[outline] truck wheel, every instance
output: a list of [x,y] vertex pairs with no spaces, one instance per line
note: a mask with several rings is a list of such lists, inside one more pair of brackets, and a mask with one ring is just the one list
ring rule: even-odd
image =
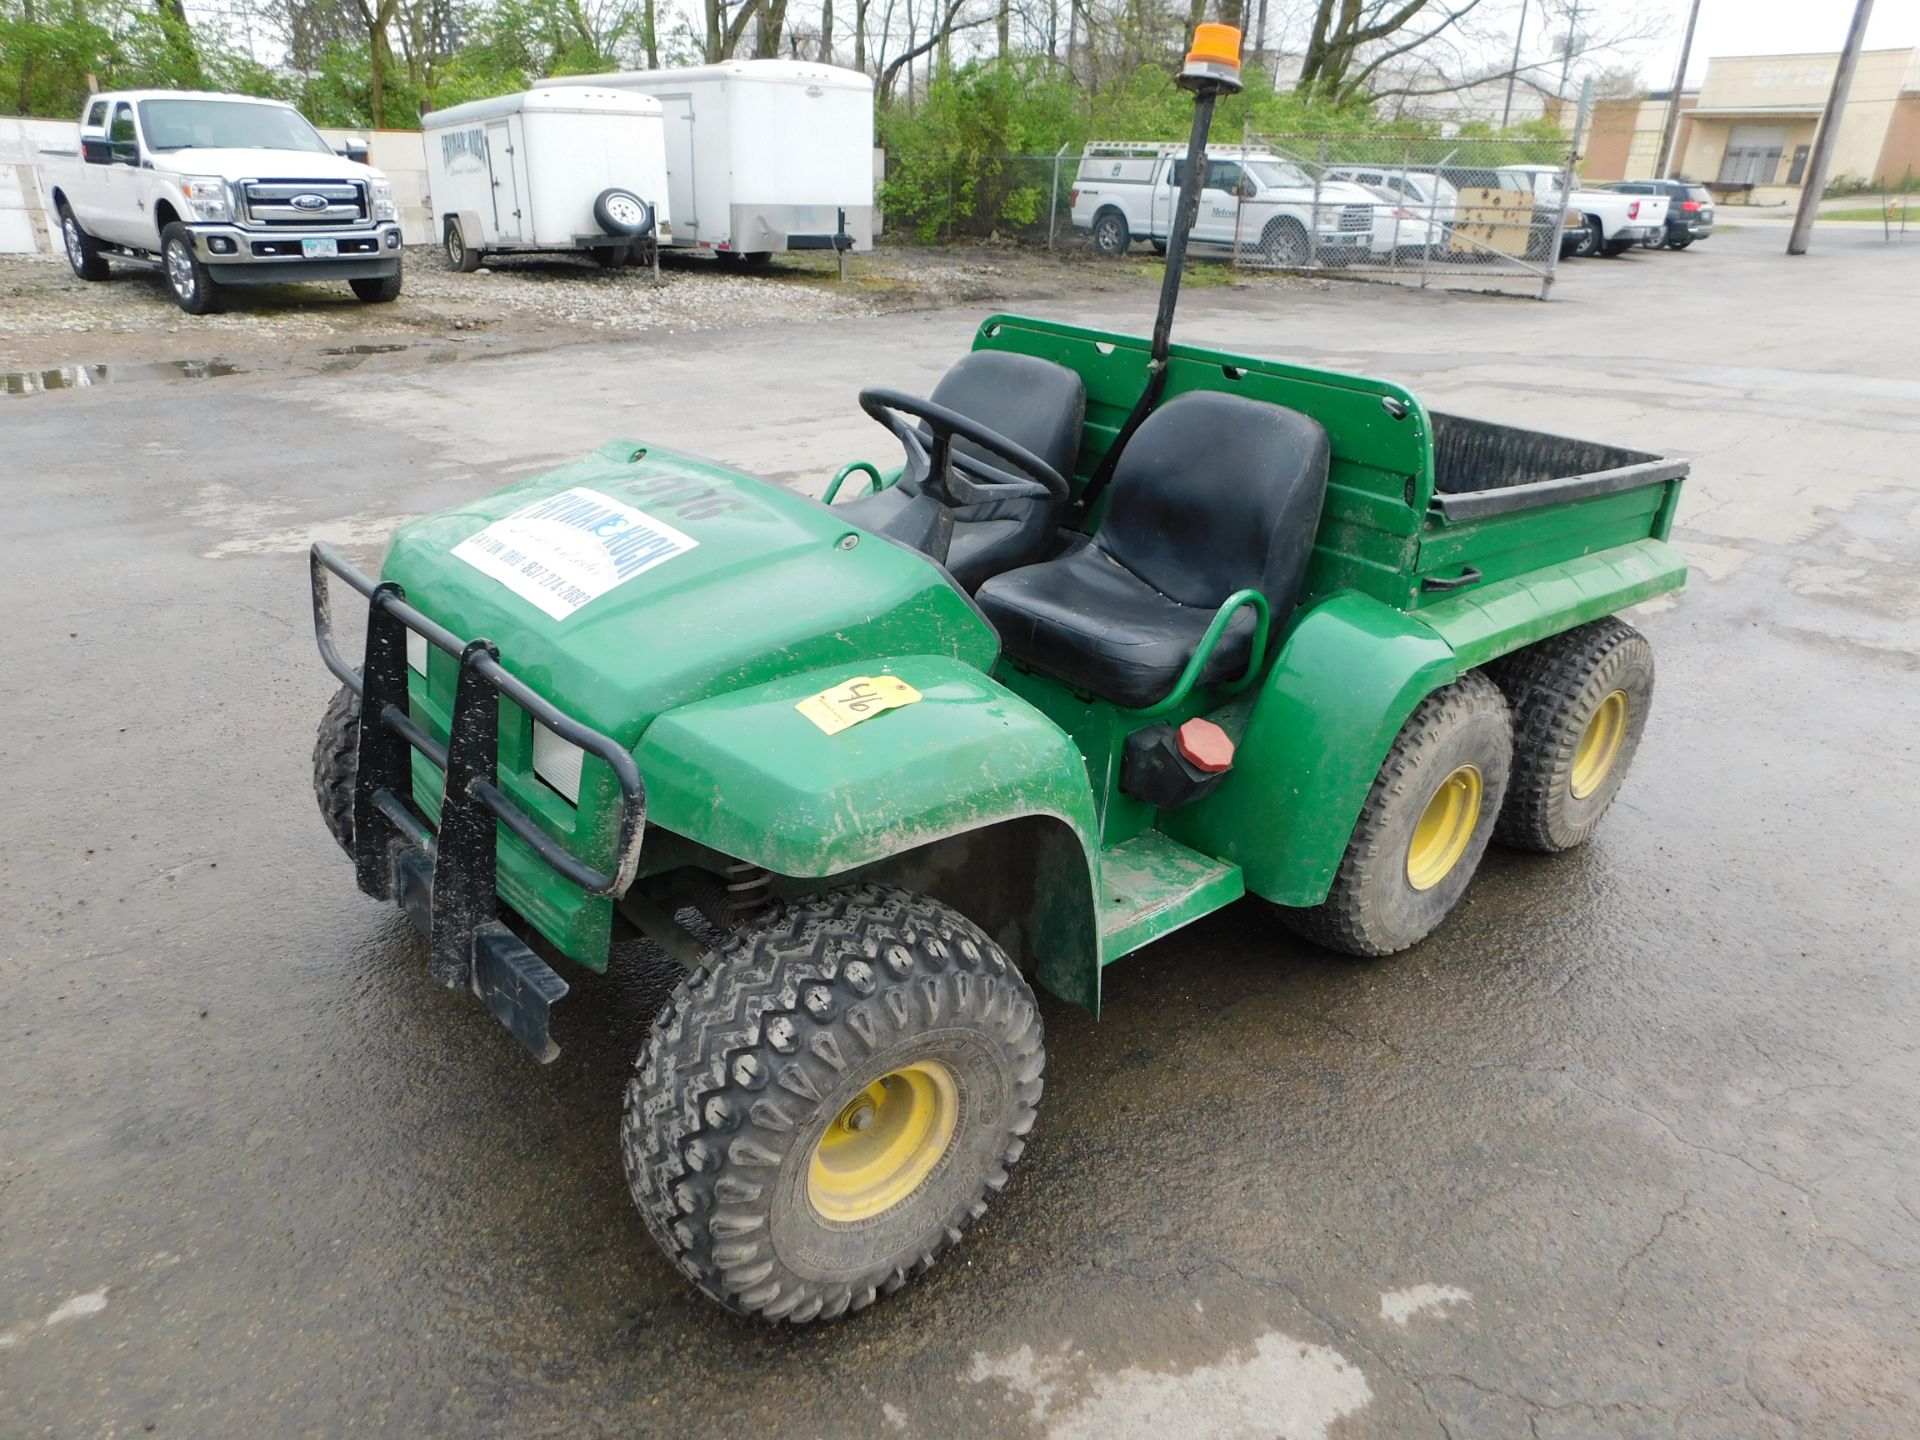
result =
[[1260,253],[1269,264],[1290,268],[1304,266],[1309,263],[1311,249],[1305,228],[1297,221],[1286,217],[1273,220],[1261,237]]
[[181,309],[191,315],[204,315],[224,309],[217,286],[195,252],[191,235],[184,224],[176,221],[167,225],[161,233],[162,252],[168,284]]
[[472,273],[479,268],[483,257],[481,251],[470,248],[466,242],[458,220],[449,220],[447,227],[444,246],[449,267],[460,273]]
[[1578,257],[1591,258],[1601,253],[1604,237],[1602,226],[1597,216],[1587,215],[1584,233],[1572,252]]
[[1633,240],[1623,240],[1615,239],[1604,241],[1601,245],[1601,253],[1607,258],[1616,258],[1637,247],[1640,242]]
[[1472,672],[1424,699],[1395,740],[1367,798],[1326,900],[1314,907],[1281,909],[1284,921],[1300,935],[1325,947],[1358,956],[1382,956],[1402,950],[1424,938],[1446,917],[1468,885],[1490,839],[1507,790],[1512,757],[1511,721],[1499,688],[1483,674]]
[[343,685],[329,702],[319,724],[313,754],[313,777],[315,794],[323,820],[331,834],[349,855],[353,853],[354,797],[360,717],[360,700],[351,688]]
[[925,1271],[986,1210],[987,1196],[1001,1189],[1035,1119],[1045,1061],[1041,1019],[1026,980],[979,927],[936,901],[898,889],[862,885],[799,901],[757,916],[714,960],[681,983],[653,1025],[627,1093],[620,1140],[630,1189],[653,1237],[701,1290],[734,1312],[772,1321],[831,1319],[859,1309]]
[[1584,843],[1616,796],[1639,743],[1650,708],[1654,677],[1653,651],[1644,637],[1624,622],[1610,616],[1532,645],[1492,663],[1487,670],[1506,696],[1514,720],[1514,773],[1495,833],[1504,844],[1554,854]]
[[357,298],[364,303],[371,304],[390,303],[398,298],[402,292],[403,282],[403,267],[397,264],[393,274],[381,277],[356,278],[349,281],[350,287]]
[[1127,220],[1121,212],[1111,209],[1101,211],[1095,218],[1092,227],[1092,243],[1098,253],[1109,256],[1122,256],[1129,250],[1132,240]]
[[100,281],[110,278],[110,268],[96,241],[82,230],[68,205],[62,200],[59,210],[65,252],[75,276],[86,281]]

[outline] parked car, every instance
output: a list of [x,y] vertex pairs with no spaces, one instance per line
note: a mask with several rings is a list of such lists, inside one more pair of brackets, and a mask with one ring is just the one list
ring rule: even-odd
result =
[[[1313,260],[1337,264],[1371,251],[1380,197],[1363,187],[1342,181],[1321,182],[1317,196],[1312,178],[1297,165],[1272,153],[1238,147],[1208,147],[1208,170],[1190,240],[1201,252],[1239,245],[1280,265],[1301,266]],[[1123,255],[1137,239],[1146,239],[1162,251],[1172,227],[1173,206],[1184,177],[1185,147],[1180,144],[1097,142],[1086,146],[1071,194],[1072,225],[1091,233],[1095,249],[1107,255]]]
[[859,71],[819,63],[780,59],[754,59],[678,69],[558,77],[538,82],[536,90],[583,86],[651,94],[663,107],[670,234],[663,242],[674,248],[703,250],[746,263],[765,263],[777,250],[869,251],[873,240],[873,83]]
[[1665,226],[1669,203],[1664,195],[1628,196],[1605,190],[1578,188],[1567,194],[1562,169],[1556,166],[1523,164],[1499,167],[1502,172],[1531,184],[1538,201],[1548,207],[1564,206],[1585,215],[1589,234],[1574,254],[1617,256],[1644,242],[1649,235],[1659,233]]
[[427,176],[436,233],[454,269],[472,272],[489,253],[584,252],[608,267],[652,250],[666,219],[667,185],[661,101],[636,92],[569,87],[524,92],[470,102],[422,117]]
[[1676,180],[1638,180],[1615,182],[1598,188],[1630,195],[1665,195],[1669,202],[1665,230],[1650,234],[1647,244],[1652,248],[1684,249],[1697,240],[1708,238],[1713,232],[1715,208],[1712,194],[1704,185]]
[[42,150],[38,161],[74,274],[89,282],[110,278],[109,258],[162,267],[177,304],[195,316],[218,310],[225,286],[344,279],[363,302],[384,303],[400,295],[402,282],[401,228],[391,185],[381,171],[336,153],[297,109],[277,101],[208,92],[126,91],[94,95],[82,109],[76,151]]
[[1454,184],[1430,171],[1376,166],[1335,165],[1323,171],[1323,179],[1344,181],[1387,190],[1410,210],[1449,225],[1456,219],[1460,193]]
[[1417,262],[1424,257],[1448,259],[1449,227],[1426,212],[1413,208],[1415,201],[1384,186],[1368,184],[1364,187],[1377,197],[1370,234],[1367,258],[1377,262],[1393,260]]

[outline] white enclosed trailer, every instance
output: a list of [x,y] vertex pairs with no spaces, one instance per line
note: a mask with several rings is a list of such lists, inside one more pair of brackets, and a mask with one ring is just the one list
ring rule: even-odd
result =
[[845,68],[791,60],[761,59],[681,69],[556,78],[539,82],[539,91],[550,92],[581,87],[614,88],[655,97],[663,107],[672,234],[661,243],[760,260],[781,249],[870,250],[873,236],[873,87],[868,76]]
[[422,116],[429,204],[437,237],[456,269],[474,270],[484,254],[544,251],[586,251],[605,264],[616,264],[657,241],[665,243],[667,181],[661,103],[647,95],[603,87],[532,90],[468,103]]

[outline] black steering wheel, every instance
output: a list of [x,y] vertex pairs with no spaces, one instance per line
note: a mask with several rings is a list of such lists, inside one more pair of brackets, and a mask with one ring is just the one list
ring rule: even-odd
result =
[[[944,506],[955,507],[995,500],[1047,496],[1064,505],[1071,494],[1068,482],[1057,470],[1031,451],[973,419],[937,403],[886,387],[868,387],[859,392],[860,408],[894,434],[912,457],[925,467],[920,489]],[[1021,474],[1015,475],[970,457],[961,457],[965,470],[955,469],[953,447],[955,438],[964,439],[1012,465]],[[911,417],[924,423],[926,430],[902,417]]]

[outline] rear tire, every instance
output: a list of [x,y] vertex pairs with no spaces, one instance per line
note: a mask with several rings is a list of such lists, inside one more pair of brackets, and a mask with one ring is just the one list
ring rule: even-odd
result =
[[359,300],[368,304],[379,304],[390,303],[398,298],[402,292],[403,270],[397,266],[392,275],[381,277],[356,278],[349,281],[350,288]]
[[593,203],[593,215],[602,232],[610,236],[632,239],[649,234],[653,227],[652,212],[646,201],[630,190],[615,187],[601,191]]
[[1604,256],[1608,258],[1617,258],[1623,255],[1628,251],[1637,247],[1639,242],[1632,240],[1616,240],[1604,241],[1601,248]]
[[110,268],[96,241],[81,228],[67,203],[62,200],[58,212],[60,218],[64,247],[71,267],[76,277],[86,281],[102,281],[110,278]]
[[457,219],[448,223],[444,244],[449,267],[460,273],[474,273],[482,263],[482,251],[469,247]]
[[1132,236],[1125,216],[1117,210],[1102,210],[1095,218],[1092,227],[1092,244],[1097,253],[1111,257],[1118,257],[1126,254],[1132,243]]
[[1641,738],[1653,693],[1654,665],[1650,643],[1627,623],[1610,617],[1558,635],[1492,662],[1487,671],[1507,697],[1514,723],[1514,774],[1495,834],[1503,844],[1544,853],[1557,853],[1585,843],[1619,792]]
[[349,856],[353,855],[354,809],[353,803],[360,721],[360,700],[350,687],[343,685],[328,703],[319,724],[313,754],[313,778],[316,800],[329,833]]
[[184,224],[176,221],[168,224],[161,232],[163,267],[170,290],[182,310],[191,315],[199,316],[214,313],[224,308],[217,286],[196,254],[191,233]]
[[1003,1187],[1035,1118],[1045,1059],[1040,1015],[1025,979],[978,926],[934,900],[898,889],[862,885],[799,901],[758,916],[711,962],[681,983],[653,1025],[628,1090],[620,1143],[631,1192],[651,1233],[684,1275],[730,1311],[771,1321],[830,1319],[858,1310],[928,1269],[986,1209],[987,1197]]
[[1585,232],[1573,252],[1577,256],[1583,258],[1591,258],[1600,254],[1604,243],[1604,232],[1598,217],[1589,214],[1586,218]]
[[1393,743],[1367,798],[1326,900],[1314,907],[1280,909],[1283,921],[1299,935],[1328,948],[1364,958],[1388,955],[1417,944],[1445,919],[1468,885],[1491,838],[1506,793],[1512,758],[1512,734],[1507,705],[1494,681],[1476,671],[1426,697]]

